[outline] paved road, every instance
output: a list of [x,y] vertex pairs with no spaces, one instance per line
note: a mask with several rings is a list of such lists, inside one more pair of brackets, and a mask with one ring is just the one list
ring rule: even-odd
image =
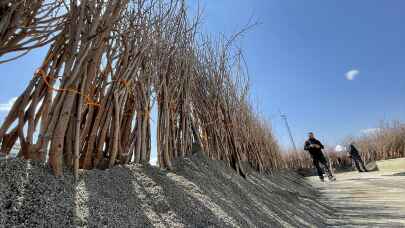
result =
[[328,219],[328,224],[333,227],[405,227],[405,159],[397,159],[395,160],[390,160],[377,163],[380,171],[366,173],[350,172],[336,175],[338,181],[321,183],[316,177],[312,177],[308,178],[309,182],[321,192],[321,202],[328,205],[334,209],[334,213]]

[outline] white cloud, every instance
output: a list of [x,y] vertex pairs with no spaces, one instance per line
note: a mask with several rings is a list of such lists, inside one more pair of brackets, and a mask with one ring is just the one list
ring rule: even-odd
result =
[[382,129],[379,128],[367,128],[369,129],[365,129],[361,130],[361,133],[368,135],[376,133]]
[[356,69],[353,69],[349,71],[345,74],[347,80],[349,80],[350,81],[355,79],[360,73],[360,71]]
[[17,97],[15,97],[11,98],[8,102],[4,103],[0,103],[0,112],[7,112],[11,110],[12,106],[17,99]]
[[336,152],[340,152],[344,151],[345,148],[341,145],[336,145],[335,150]]

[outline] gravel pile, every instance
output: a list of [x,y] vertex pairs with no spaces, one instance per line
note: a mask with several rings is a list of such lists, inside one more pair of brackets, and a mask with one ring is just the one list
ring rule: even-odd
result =
[[329,208],[316,201],[318,193],[298,175],[291,173],[278,173],[271,176],[262,176],[251,171],[246,180],[237,175],[221,161],[209,161],[201,154],[197,153],[190,157],[178,161],[174,171],[168,172],[149,165],[136,165],[116,167],[107,171],[94,170],[81,172],[78,183],[74,184],[71,173],[66,169],[64,177],[53,177],[48,168],[38,163],[24,161],[16,159],[0,161],[0,227],[314,227],[324,227],[327,218],[333,213]]
[[8,160],[0,160],[0,227],[58,227],[67,227],[74,223],[74,194],[75,190],[71,174],[61,178],[56,178],[50,174],[51,172],[48,168],[38,163],[25,161],[17,159]]

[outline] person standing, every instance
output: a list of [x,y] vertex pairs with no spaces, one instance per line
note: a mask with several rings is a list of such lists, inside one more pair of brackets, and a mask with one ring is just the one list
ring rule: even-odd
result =
[[316,167],[319,177],[322,182],[324,181],[323,171],[320,165],[322,164],[324,167],[327,173],[328,177],[330,181],[335,181],[336,179],[333,175],[331,171],[328,163],[322,151],[323,148],[324,150],[324,147],[320,141],[315,138],[314,133],[310,132],[308,135],[308,140],[305,142],[304,149],[305,150],[309,152],[312,158],[314,166]]
[[355,165],[359,173],[360,172],[368,172],[367,168],[366,168],[364,163],[361,157],[359,152],[355,146],[354,147],[354,143],[351,143],[349,146],[348,151],[350,159],[351,158]]

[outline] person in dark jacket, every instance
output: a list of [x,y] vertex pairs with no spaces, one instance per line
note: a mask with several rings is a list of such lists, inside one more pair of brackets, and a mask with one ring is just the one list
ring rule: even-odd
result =
[[324,150],[324,147],[320,141],[315,138],[314,133],[310,132],[308,135],[309,137],[307,141],[305,142],[304,149],[309,152],[313,160],[313,163],[317,170],[319,177],[322,182],[324,181],[323,171],[319,164],[323,165],[327,173],[329,180],[334,181],[336,180],[331,171],[328,163],[322,151],[323,148]]
[[356,167],[359,172],[368,172],[367,168],[366,168],[364,163],[360,155],[358,150],[357,149],[352,142],[349,146],[348,150],[349,156],[352,160],[354,163]]

